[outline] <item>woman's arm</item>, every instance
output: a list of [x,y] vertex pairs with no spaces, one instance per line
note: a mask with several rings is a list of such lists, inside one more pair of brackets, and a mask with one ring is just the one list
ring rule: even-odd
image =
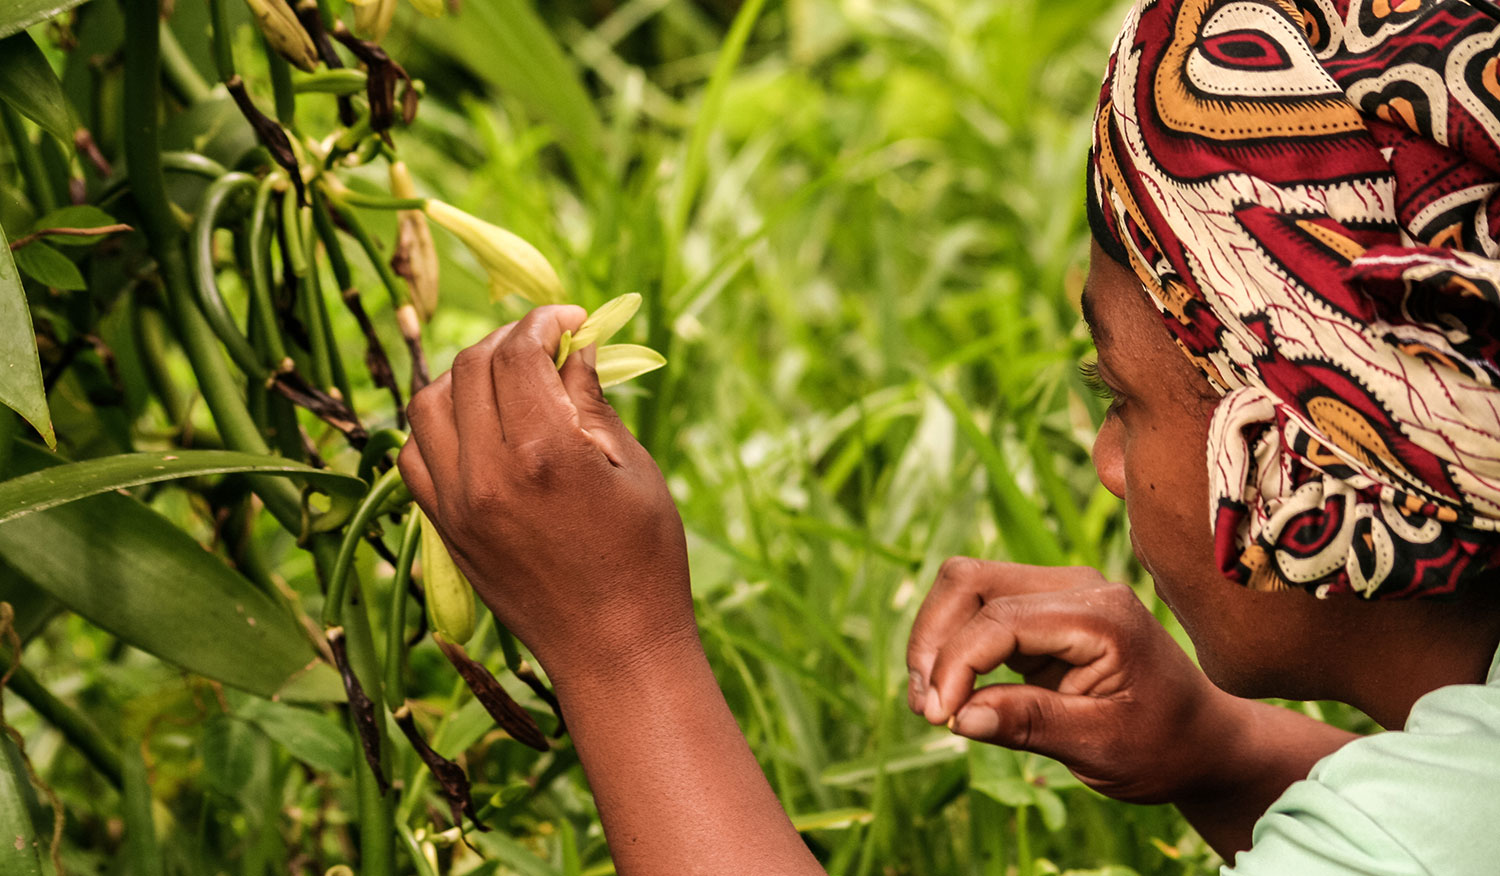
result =
[[824,874],[794,828],[765,779],[728,708],[697,638],[659,643],[635,655],[635,659],[555,681],[567,723],[597,801],[616,868],[620,874],[743,874],[747,876]]
[[[916,620],[908,649],[911,708],[934,723],[948,722],[962,736],[1057,758],[1100,793],[1131,803],[1173,803],[1226,861],[1250,846],[1253,823],[1291,783],[1306,776],[1312,765],[1357,736],[1282,708],[1232,696],[1216,688],[1187,657],[1128,587],[1107,582],[1093,569],[1038,567],[955,558],[944,565]],[[974,687],[977,677],[1004,664],[1021,674],[1027,683]]]
[[589,347],[558,372],[551,359],[563,330],[577,330],[585,314],[577,307],[543,307],[459,354],[451,371],[411,400],[412,434],[399,459],[403,477],[480,596],[503,624],[529,646],[550,676],[595,797],[618,872],[625,876],[676,876],[680,874],[822,874],[777,801],[727,707],[699,642],[692,607],[682,524],[658,468],[616,417],[599,388]]

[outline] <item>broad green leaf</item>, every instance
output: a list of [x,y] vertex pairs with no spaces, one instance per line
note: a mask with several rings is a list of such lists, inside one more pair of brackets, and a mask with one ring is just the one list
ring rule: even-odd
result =
[[43,285],[62,290],[76,291],[86,289],[87,284],[76,264],[60,251],[41,241],[34,241],[12,252],[20,271]]
[[43,53],[28,33],[17,32],[0,40],[0,98],[59,140],[66,148],[71,149],[75,126],[60,82]]
[[23,287],[2,227],[0,229],[0,402],[13,410],[30,423],[52,448],[56,444],[45,392],[30,314]]
[[338,775],[346,775],[353,767],[354,749],[348,732],[341,723],[319,712],[257,698],[240,697],[232,701],[234,714],[253,724],[299,760],[313,768]]
[[6,0],[0,7],[0,38],[8,37],[38,23],[51,19],[59,14],[82,4],[88,0]]
[[228,715],[213,715],[204,725],[202,741],[203,773],[209,787],[223,795],[233,797],[252,780],[256,767],[254,746],[256,742],[256,735],[251,725]]
[[41,839],[36,833],[29,803],[31,792],[27,775],[9,736],[0,736],[0,745],[5,749],[0,758],[0,872],[12,876],[43,876],[40,858]]
[[[32,232],[58,228],[93,228],[116,224],[117,220],[106,212],[92,205],[72,205],[55,210],[43,216],[33,223]],[[89,246],[103,240],[106,234],[84,236],[64,235],[50,235],[42,238],[53,245],[68,246]]]
[[[295,695],[338,697],[341,692],[331,671],[316,672],[315,653],[300,625],[283,607],[159,514],[127,496],[106,493],[0,524],[0,559],[84,618],[126,642],[185,669],[262,696],[293,696],[289,682],[302,682]],[[25,471],[51,465],[55,460],[37,448],[18,443],[12,467]],[[311,685],[320,676],[327,681]]]
[[625,382],[662,367],[666,364],[666,359],[659,353],[645,346],[631,344],[608,345],[598,350],[596,368],[601,387],[606,388]]
[[93,495],[154,482],[213,474],[242,473],[303,478],[336,494],[355,497],[364,493],[365,485],[357,478],[311,467],[282,458],[229,451],[199,451],[182,450],[171,453],[143,453],[125,454],[54,466],[0,483],[0,523]]

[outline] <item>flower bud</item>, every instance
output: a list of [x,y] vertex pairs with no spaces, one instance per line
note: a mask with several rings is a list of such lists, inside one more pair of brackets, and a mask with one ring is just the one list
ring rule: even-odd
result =
[[565,303],[565,296],[558,275],[542,254],[532,245],[511,232],[481,220],[441,201],[431,199],[426,202],[425,211],[432,220],[460,238],[487,272],[492,299],[498,300],[508,294],[517,294],[537,305]]
[[245,0],[259,28],[272,48],[290,63],[306,72],[314,72],[319,60],[315,45],[286,0]]
[[443,16],[446,11],[444,0],[411,0],[411,4],[421,15],[431,18],[438,18]]
[[472,637],[476,624],[476,613],[474,591],[455,563],[432,522],[424,514],[420,519],[420,543],[422,555],[422,576],[428,614],[433,629],[455,644],[462,645]]
[[[429,321],[435,311],[439,295],[439,263],[433,238],[425,216],[420,210],[400,210],[398,214],[398,227],[396,247],[391,263],[393,270],[407,281],[412,301],[422,322]],[[393,197],[405,199],[417,197],[409,171],[403,162],[395,161],[390,164],[391,193]]]
[[383,39],[389,30],[396,7],[396,0],[350,0],[355,7],[354,15],[355,31],[364,38],[377,43]]

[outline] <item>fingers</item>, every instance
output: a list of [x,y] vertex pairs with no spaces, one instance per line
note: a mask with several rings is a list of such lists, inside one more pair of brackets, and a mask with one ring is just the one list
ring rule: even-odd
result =
[[1095,698],[1063,694],[1041,687],[1005,684],[988,686],[975,691],[955,717],[952,724],[953,732],[971,739],[1054,757],[1076,754],[1079,739],[1087,738],[1101,711],[1101,701]]
[[456,480],[458,469],[458,437],[455,425],[452,394],[452,372],[449,371],[414,395],[407,406],[407,416],[411,426],[409,446],[413,443],[420,444],[420,453],[429,477],[440,489]]
[[580,424],[589,437],[617,468],[625,466],[628,450],[635,444],[635,440],[604,395],[595,368],[597,350],[595,345],[589,345],[568,358],[561,371],[562,383],[572,403],[577,410]]
[[436,495],[431,476],[421,453],[418,440],[415,436],[411,436],[400,450],[397,461],[402,478],[418,504],[430,517],[435,509]]
[[453,420],[462,439],[459,444],[459,462],[463,471],[478,471],[485,461],[495,459],[504,444],[503,424],[500,419],[492,363],[496,351],[515,325],[509,324],[496,330],[477,343],[459,352],[451,369]]
[[557,372],[554,359],[562,331],[578,329],[587,314],[582,308],[569,305],[540,306],[529,312],[498,344],[492,357],[492,375],[500,420],[503,424],[505,445],[509,448],[523,447],[535,441],[555,437],[560,429],[569,425],[578,426],[577,412]]
[[928,681],[938,649],[989,601],[1009,596],[1068,589],[1102,582],[1102,577],[1093,569],[1073,567],[1045,567],[982,561],[966,557],[954,557],[944,562],[915,620],[907,648],[907,662],[910,674],[909,707],[919,713],[926,711]]
[[988,602],[939,649],[934,659],[929,680],[932,693],[926,700],[924,714],[931,723],[944,723],[969,696],[977,677],[1017,658],[1049,657],[1071,666],[1057,680],[1058,693],[1098,695],[1107,691],[1101,682],[1114,676],[1121,668],[1114,626],[1110,623],[1112,598],[1109,587],[1054,594],[1031,594]]

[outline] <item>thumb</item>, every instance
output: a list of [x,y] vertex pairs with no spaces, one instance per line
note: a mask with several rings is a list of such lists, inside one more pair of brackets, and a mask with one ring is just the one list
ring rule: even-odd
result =
[[579,416],[579,424],[614,465],[623,467],[626,463],[628,449],[635,440],[604,395],[595,368],[598,347],[592,344],[569,356],[560,372],[562,383]]
[[951,728],[957,734],[974,740],[1041,754],[1068,763],[1078,747],[1090,744],[1095,734],[1091,731],[1101,703],[1097,697],[1063,694],[1045,688],[1023,684],[998,684],[977,689],[955,715]]

